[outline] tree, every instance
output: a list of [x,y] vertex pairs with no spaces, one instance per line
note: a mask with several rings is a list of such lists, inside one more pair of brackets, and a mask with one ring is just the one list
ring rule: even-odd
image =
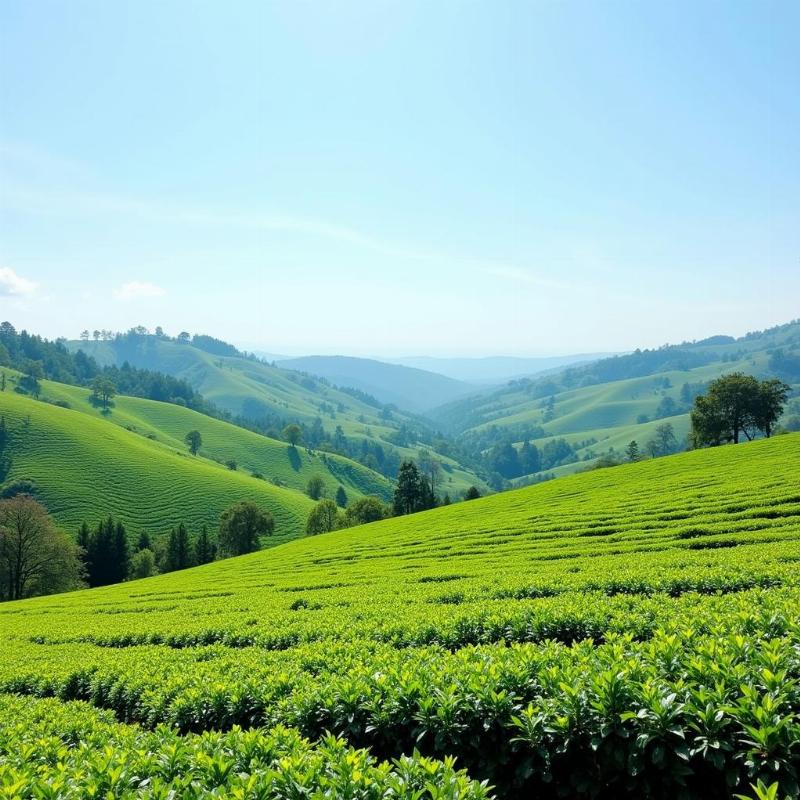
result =
[[204,525],[195,543],[195,562],[200,565],[212,562],[216,556],[216,545],[211,539],[208,533],[207,527]]
[[302,436],[302,430],[298,424],[289,424],[283,429],[282,436],[292,447],[296,447],[301,440]]
[[309,479],[306,491],[309,497],[313,500],[318,500],[324,496],[326,491],[324,479],[318,475],[314,475]]
[[790,386],[779,379],[769,379],[760,383],[753,414],[755,426],[764,433],[768,439],[771,435],[775,425],[780,417],[787,402]]
[[393,510],[395,515],[402,515],[409,514],[434,507],[435,500],[428,484],[421,476],[413,461],[405,461],[401,464],[398,476],[398,480],[394,495]]
[[527,475],[541,471],[541,458],[539,450],[536,446],[526,439],[523,444],[519,454],[519,460],[520,474]]
[[646,447],[651,456],[655,458],[664,456],[675,452],[678,445],[677,440],[674,434],[674,429],[671,423],[662,423],[656,427],[653,438],[648,441]]
[[222,513],[220,521],[219,542],[219,550],[223,557],[240,555],[258,550],[260,546],[260,535],[271,535],[274,531],[274,519],[270,513],[262,510],[252,502],[242,501],[231,506]]
[[89,338],[90,335],[88,330],[83,330],[80,335],[80,339],[84,342],[88,342]]
[[465,493],[464,498],[466,500],[472,500],[477,499],[481,497],[481,493],[477,487],[473,485],[468,488]]
[[491,469],[508,479],[517,477],[522,474],[518,451],[516,449],[510,441],[506,441],[501,444],[496,445],[490,452],[489,457],[489,465]]
[[115,567],[117,582],[121,582],[127,578],[130,570],[130,553],[126,530],[121,522],[117,522],[114,529],[114,543]]
[[156,562],[155,556],[152,550],[148,548],[144,548],[137,551],[133,556],[131,560],[130,579],[138,579],[150,577],[157,573]]
[[146,531],[142,531],[139,535],[136,546],[137,551],[146,549],[153,550],[152,546],[151,539],[149,535]]
[[185,435],[184,440],[193,456],[196,456],[202,444],[202,436],[198,430],[192,430]]
[[626,457],[629,462],[634,462],[639,461],[640,457],[639,446],[636,440],[632,440],[626,447],[625,452]]
[[20,495],[0,502],[0,600],[15,600],[34,595],[48,594],[81,586],[82,571],[78,548],[64,533],[58,530],[44,507],[28,495]]
[[192,566],[192,562],[190,544],[188,532],[184,524],[180,523],[177,528],[173,528],[169,535],[163,568],[165,572],[181,570]]
[[357,525],[366,524],[388,518],[391,514],[391,508],[386,505],[377,496],[368,496],[357,499],[349,505],[344,513],[344,527],[352,527]]
[[309,535],[314,535],[334,530],[341,527],[341,516],[336,503],[328,499],[321,499],[310,513],[307,521],[306,532]]
[[85,523],[81,526],[78,536],[78,543],[82,549],[89,585],[93,587],[107,585],[124,581],[128,576],[130,565],[130,554],[126,531],[122,523],[116,521],[110,516],[105,520],[100,522],[95,530],[90,534]]
[[771,435],[774,426],[783,411],[790,387],[780,380],[772,379],[760,382],[752,376],[732,372],[711,382],[705,395],[696,396],[691,416],[691,441],[695,447],[719,445],[728,442],[739,443],[742,434],[750,441],[760,431],[766,436]]
[[38,360],[29,359],[25,359],[22,368],[23,376],[18,382],[18,387],[31,395],[38,400],[41,390],[39,380],[44,377],[44,372],[42,362]]
[[343,486],[339,485],[336,492],[335,497],[336,504],[341,508],[346,508],[348,504],[348,497],[346,492]]
[[181,331],[177,337],[177,342],[181,344],[188,344],[191,338],[190,333],[185,331]]
[[117,388],[113,381],[100,375],[95,378],[92,383],[92,397],[95,402],[101,403],[104,409],[108,408],[110,401],[117,393]]
[[436,490],[441,477],[441,465],[438,459],[434,458],[428,449],[420,449],[418,453],[417,463],[420,473],[427,481],[432,495],[436,496]]

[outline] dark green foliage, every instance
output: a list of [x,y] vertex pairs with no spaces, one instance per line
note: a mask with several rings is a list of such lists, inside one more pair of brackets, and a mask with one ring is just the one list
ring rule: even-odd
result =
[[100,522],[93,532],[84,521],[79,531],[77,541],[83,552],[88,584],[93,587],[113,584],[123,581],[128,577],[130,566],[130,554],[126,531],[122,523],[116,521],[110,516],[105,520]]
[[379,497],[369,496],[358,499],[350,504],[347,508],[344,515],[344,525],[348,527],[374,522],[391,516],[391,508],[382,502]]
[[335,502],[328,499],[324,499],[319,501],[309,515],[306,529],[306,533],[310,535],[314,535],[331,531],[341,527],[341,515]]
[[219,543],[219,553],[224,557],[240,555],[258,550],[260,546],[260,535],[272,535],[274,528],[274,519],[270,513],[261,509],[252,502],[243,501],[233,505],[223,512],[220,522]]
[[113,381],[106,377],[99,375],[93,379],[91,386],[92,390],[92,400],[103,407],[104,409],[108,409],[111,399],[117,394],[117,388]]
[[217,548],[216,543],[211,540],[206,526],[203,526],[199,535],[195,543],[195,562],[199,565],[215,561]]
[[656,427],[654,437],[647,442],[646,447],[648,453],[654,458],[669,455],[677,451],[678,447],[678,443],[674,433],[674,429],[671,423],[662,423]]
[[[0,344],[8,355],[8,365],[25,373],[17,386],[25,392],[37,396],[41,390],[38,381],[42,378],[80,386],[89,386],[95,378],[101,377],[115,386],[117,392],[164,402],[175,402],[179,400],[188,407],[202,411],[213,411],[186,381],[145,369],[136,369],[126,362],[119,366],[99,367],[96,361],[81,350],[72,354],[61,341],[50,341],[23,331],[18,332],[8,321],[0,324]],[[109,335],[115,348],[124,348],[130,340],[141,341],[145,337],[132,331],[127,334]]]
[[346,508],[348,504],[348,497],[346,492],[343,486],[339,485],[336,492],[335,496],[335,500],[337,504],[340,508]]
[[405,461],[401,465],[398,477],[398,481],[394,496],[393,509],[395,515],[405,515],[435,507],[435,499],[430,487],[420,474],[415,464],[411,461]]
[[172,529],[169,535],[163,567],[163,571],[167,572],[179,570],[187,568],[193,565],[193,561],[190,542],[188,532],[184,524],[180,523],[176,528]]
[[78,548],[66,535],[55,527],[44,506],[28,495],[20,495],[0,501],[0,601],[15,600],[72,589],[80,585],[82,570]]
[[192,430],[185,435],[184,440],[188,447],[192,455],[197,455],[202,444],[202,437],[199,431],[196,430]]
[[151,539],[149,535],[146,531],[142,531],[139,535],[136,546],[136,550],[150,549],[151,550],[153,549]]
[[302,439],[302,430],[298,424],[290,424],[285,427],[282,433],[283,437],[292,447],[296,447]]
[[8,499],[23,494],[35,497],[39,492],[39,486],[33,481],[26,478],[16,479],[11,481],[0,488],[0,499]]
[[697,447],[718,445],[729,442],[738,444],[742,435],[751,441],[759,432],[769,437],[785,405],[790,387],[778,379],[759,381],[755,377],[738,373],[732,373],[711,382],[706,394],[697,397],[691,415],[693,444]]
[[306,492],[311,499],[317,501],[325,495],[325,483],[323,478],[318,475],[314,475],[309,480],[307,484]]
[[464,498],[466,500],[472,500],[480,498],[481,494],[477,487],[471,486],[466,490]]

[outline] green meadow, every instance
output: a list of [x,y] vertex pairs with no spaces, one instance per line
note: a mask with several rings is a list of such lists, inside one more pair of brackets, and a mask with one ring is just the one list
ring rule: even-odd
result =
[[[325,430],[332,434],[339,425],[346,437],[388,446],[391,438],[403,424],[414,427],[421,421],[425,426],[430,423],[402,410],[394,409],[388,417],[382,413],[382,409],[315,377],[243,357],[214,355],[194,346],[152,336],[117,345],[113,342],[75,341],[69,343],[70,350],[82,349],[101,364],[121,364],[126,360],[135,366],[159,371],[185,380],[208,400],[231,414],[257,420],[270,415],[286,420],[311,424],[319,417]],[[476,485],[485,491],[487,486],[474,472],[449,456],[439,453],[437,457],[445,473],[442,491],[458,497],[471,486]],[[419,447],[390,444],[403,459],[416,459]]]
[[[0,688],[6,695],[0,749],[7,761],[0,779],[27,797],[57,779],[72,789],[68,797],[92,796],[293,797],[428,797],[480,797],[642,797],[729,798],[760,780],[796,796],[800,737],[800,575],[800,435],[790,435],[600,470],[427,512],[296,541],[236,559],[117,586],[7,604],[0,611],[3,654]],[[242,783],[282,758],[282,746],[313,760],[304,779],[293,767],[291,788],[249,795]],[[409,780],[375,794],[329,782],[347,751],[355,770],[381,769],[390,783],[407,769]],[[40,739],[52,743],[33,761],[18,757]],[[106,438],[131,434],[86,416]],[[74,718],[66,740],[48,721]],[[423,770],[430,769],[429,789],[411,789]],[[58,752],[65,742],[86,754],[82,760]],[[176,464],[192,462],[150,442]],[[39,404],[43,413],[76,415]],[[103,756],[103,736],[113,743]]]
[[[10,437],[11,468],[6,482],[28,479],[36,484],[39,497],[59,523],[73,534],[84,519],[93,524],[109,514],[122,520],[131,532],[161,533],[182,521],[193,531],[205,524],[215,529],[222,511],[237,500],[251,500],[272,513],[276,523],[274,543],[301,534],[313,501],[296,490],[281,488],[241,470],[233,471],[208,459],[191,457],[186,447],[154,426],[161,409],[154,410],[146,429],[130,430],[97,414],[87,402],[88,391],[45,382],[44,391],[75,400],[75,408],[64,408],[9,391],[0,393],[0,412],[5,418]],[[174,407],[184,415],[188,433],[200,415]],[[127,398],[118,398],[119,403],[110,416],[123,416]],[[130,399],[133,408],[138,408],[167,405]],[[290,471],[286,445],[270,444],[284,453]],[[238,437],[240,429],[220,423]],[[314,471],[306,464],[306,473]]]

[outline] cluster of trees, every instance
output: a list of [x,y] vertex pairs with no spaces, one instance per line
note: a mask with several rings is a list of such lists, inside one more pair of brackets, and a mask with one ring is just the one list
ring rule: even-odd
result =
[[694,447],[713,446],[731,442],[738,444],[742,437],[752,440],[760,434],[767,437],[771,435],[787,401],[790,386],[777,378],[760,381],[752,376],[737,372],[720,378],[710,383],[707,393],[696,398],[691,415],[691,440]]
[[59,530],[43,505],[27,493],[18,495],[0,500],[0,601],[15,600],[36,595],[56,593],[86,586],[102,586],[208,563],[218,558],[240,555],[260,549],[262,536],[273,535],[275,524],[271,514],[249,502],[236,503],[222,513],[217,538],[213,537],[205,526],[193,537],[182,522],[169,533],[154,540],[145,532],[140,534],[133,545],[124,524],[110,516],[91,528],[84,521],[75,541]]
[[57,528],[43,506],[30,496],[21,494],[8,499],[0,500],[0,601],[15,600],[31,596],[65,591],[82,585],[83,569],[78,546],[65,534]]
[[149,369],[136,369],[126,362],[121,367],[113,366],[100,367],[96,361],[81,350],[71,354],[63,340],[50,341],[23,331],[18,332],[10,322],[2,322],[0,326],[0,366],[9,366],[23,373],[17,388],[36,397],[41,393],[39,381],[44,378],[73,385],[99,387],[111,388],[111,393],[98,392],[94,395],[106,407],[115,393],[119,393],[183,405],[209,414],[214,410],[187,382]]
[[547,470],[579,460],[575,447],[562,437],[548,441],[540,448],[526,439],[519,450],[508,440],[493,447],[486,456],[487,465],[491,472],[499,474],[503,478],[508,480]]
[[[312,535],[369,523],[395,516],[407,515],[430,509],[440,505],[450,505],[451,499],[447,493],[440,499],[435,492],[435,478],[411,460],[402,462],[392,504],[385,504],[378,497],[370,496],[357,499],[343,509],[334,501],[327,499],[321,499],[310,513],[306,529],[307,534]],[[472,486],[465,493],[464,500],[477,499],[481,494],[477,487]]]

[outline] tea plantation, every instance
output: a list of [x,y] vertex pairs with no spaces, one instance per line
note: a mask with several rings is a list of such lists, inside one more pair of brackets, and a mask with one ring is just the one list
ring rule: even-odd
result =
[[800,764],[800,434],[592,472],[415,515],[296,541],[244,557],[124,585],[8,604],[0,609],[0,797],[457,798],[709,798],[756,797],[753,785],[773,786],[774,797],[797,797]]

